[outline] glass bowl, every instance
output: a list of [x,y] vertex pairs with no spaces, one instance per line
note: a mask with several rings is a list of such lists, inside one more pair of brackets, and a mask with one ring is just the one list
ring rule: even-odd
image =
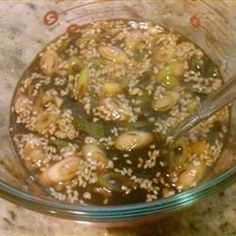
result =
[[106,207],[82,206],[60,202],[47,196],[34,182],[33,178],[28,175],[15,154],[8,132],[9,122],[9,111],[11,99],[18,80],[25,69],[40,50],[52,39],[66,31],[72,31],[81,25],[99,20],[124,18],[132,20],[145,21],[152,21],[162,26],[171,27],[199,45],[213,60],[219,67],[224,80],[235,74],[236,52],[236,2],[230,1],[193,1],[189,0],[165,1],[134,0],[130,1],[109,0],[71,1],[57,0],[53,1],[30,1],[18,2],[12,1],[0,2],[1,16],[0,38],[1,42],[0,51],[0,162],[0,196],[15,203],[39,212],[82,222],[98,224],[106,226],[121,226],[142,223],[164,217],[220,190],[236,181],[236,102],[232,103],[231,109],[230,130],[223,153],[211,171],[210,175],[198,186],[173,196],[148,203]]

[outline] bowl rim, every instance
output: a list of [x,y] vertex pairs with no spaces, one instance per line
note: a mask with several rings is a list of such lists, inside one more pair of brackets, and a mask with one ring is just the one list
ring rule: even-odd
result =
[[1,197],[22,206],[44,213],[54,215],[59,217],[89,222],[111,222],[123,220],[131,220],[146,217],[153,215],[164,215],[182,208],[221,190],[226,187],[236,182],[236,166],[230,167],[230,169],[206,182],[204,182],[195,187],[169,197],[160,199],[150,202],[130,204],[119,206],[83,206],[44,199],[31,195],[28,193],[14,187],[0,180],[0,197]]
[[31,195],[28,193],[13,187],[3,182],[0,182],[0,196],[10,201],[15,203],[42,213],[54,215],[62,218],[75,219],[79,221],[96,222],[109,222],[123,220],[132,220],[153,215],[160,215],[167,214],[206,197],[236,182],[236,166],[233,167],[221,174],[210,180],[190,189],[166,198],[164,198],[150,202],[130,204],[119,206],[83,206],[44,199]]

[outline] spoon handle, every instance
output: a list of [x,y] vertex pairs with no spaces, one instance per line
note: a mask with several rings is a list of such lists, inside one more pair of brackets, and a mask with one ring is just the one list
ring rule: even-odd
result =
[[199,105],[195,113],[194,113],[189,116],[182,122],[173,130],[172,140],[174,140],[178,137],[186,132],[194,126],[203,120],[209,117],[221,108],[228,104],[229,103],[234,99],[236,98],[236,76],[234,76],[229,80],[218,90],[214,94],[210,96],[202,102]]

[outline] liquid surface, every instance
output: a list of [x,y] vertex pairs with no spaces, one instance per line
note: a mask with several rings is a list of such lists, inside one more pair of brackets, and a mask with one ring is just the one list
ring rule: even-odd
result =
[[167,197],[197,185],[205,177],[220,155],[228,128],[229,112],[226,107],[191,130],[184,136],[178,139],[173,149],[167,149],[165,142],[168,137],[168,131],[176,126],[196,109],[199,102],[222,85],[222,80],[217,68],[206,54],[196,45],[177,33],[150,23],[142,23],[118,20],[93,23],[82,27],[72,34],[64,34],[46,46],[27,69],[18,84],[12,103],[10,132],[16,151],[27,169],[48,192],[60,200],[78,204],[113,205],[152,201],[162,197]]

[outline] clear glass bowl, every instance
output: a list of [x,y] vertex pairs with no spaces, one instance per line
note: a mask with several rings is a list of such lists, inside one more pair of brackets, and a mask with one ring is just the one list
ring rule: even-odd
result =
[[26,1],[17,3],[14,1],[0,2],[1,16],[0,38],[1,42],[0,51],[0,161],[0,196],[22,206],[44,213],[75,220],[82,222],[96,223],[108,226],[114,225],[119,226],[145,222],[166,216],[222,189],[236,181],[236,102],[232,104],[230,131],[223,153],[206,180],[196,187],[189,190],[168,198],[146,203],[112,207],[100,207],[72,205],[59,202],[45,195],[28,175],[17,158],[8,134],[9,118],[9,109],[11,100],[16,84],[26,67],[46,43],[64,32],[72,30],[80,25],[100,20],[124,18],[142,21],[152,21],[162,26],[170,27],[181,33],[196,43],[207,52],[219,67],[225,80],[236,73],[235,69],[236,57],[236,2],[230,1],[193,1],[189,0],[167,1],[158,1],[140,0],[124,1],[114,0],[70,1],[57,0],[53,1]]

